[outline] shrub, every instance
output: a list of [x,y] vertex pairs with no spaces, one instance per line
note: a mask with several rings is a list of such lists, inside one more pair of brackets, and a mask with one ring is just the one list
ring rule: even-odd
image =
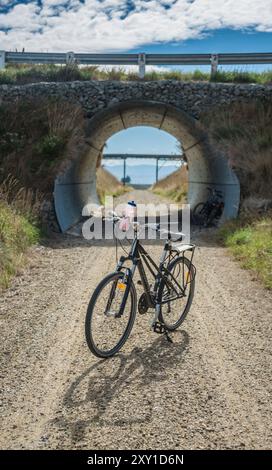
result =
[[48,135],[44,137],[43,137],[39,143],[37,145],[37,150],[40,155],[45,159],[46,159],[48,164],[50,165],[53,161],[59,157],[64,150],[65,149],[66,141],[64,137],[62,136],[52,135]]

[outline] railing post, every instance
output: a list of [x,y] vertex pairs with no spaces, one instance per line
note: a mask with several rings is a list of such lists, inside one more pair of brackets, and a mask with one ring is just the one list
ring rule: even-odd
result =
[[142,79],[145,77],[146,58],[146,54],[144,53],[140,53],[138,56],[139,75],[139,78]]
[[4,69],[5,67],[6,62],[5,57],[5,51],[0,51],[0,69]]
[[212,54],[211,57],[211,78],[213,79],[216,75],[218,67],[218,54]]
[[66,55],[66,64],[67,66],[72,65],[74,65],[76,61],[75,62],[75,57],[74,52],[67,52]]

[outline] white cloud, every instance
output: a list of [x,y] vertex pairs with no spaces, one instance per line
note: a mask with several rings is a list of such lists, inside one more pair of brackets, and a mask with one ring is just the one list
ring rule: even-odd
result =
[[[272,0],[212,0],[133,0],[134,9],[129,12],[127,0],[87,0],[83,3],[78,0],[43,0],[41,7],[35,0],[26,4],[19,4],[12,8],[5,14],[0,14],[0,49],[8,50],[21,49],[36,51],[41,50],[87,52],[120,51],[140,47],[145,44],[160,42],[179,41],[200,37],[207,31],[224,28],[244,29],[248,28],[258,31],[272,32]],[[0,0],[1,5],[8,4],[7,0]]]

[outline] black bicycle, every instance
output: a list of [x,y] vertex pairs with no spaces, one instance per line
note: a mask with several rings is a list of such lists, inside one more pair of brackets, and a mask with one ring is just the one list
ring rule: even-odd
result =
[[223,196],[222,192],[208,187],[209,196],[206,202],[201,202],[197,204],[194,208],[192,216],[193,220],[193,223],[207,227],[217,223],[222,215],[224,207]]
[[[167,339],[172,341],[168,333],[178,328],[185,319],[191,306],[194,294],[196,269],[192,262],[196,245],[178,243],[182,240],[183,234],[162,229],[158,226],[154,227],[156,231],[162,233],[166,238],[159,265],[157,265],[141,244],[139,238],[139,224],[134,224],[134,234],[129,253],[125,256],[121,256],[115,272],[108,275],[98,284],[90,300],[87,312],[85,326],[86,339],[88,346],[92,353],[99,357],[107,358],[117,353],[129,337],[135,320],[137,309],[137,295],[133,278],[137,267],[140,277],[139,283],[144,288],[138,303],[138,310],[140,314],[144,314],[150,309],[154,309],[154,316],[151,326],[154,332],[166,335]],[[153,279],[151,286],[147,278],[146,267]],[[114,217],[112,222],[117,222],[120,218]]]

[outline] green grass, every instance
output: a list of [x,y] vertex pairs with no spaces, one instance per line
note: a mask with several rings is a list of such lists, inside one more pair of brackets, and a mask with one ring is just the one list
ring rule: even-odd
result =
[[4,201],[0,201],[0,290],[9,286],[10,280],[25,265],[26,259],[26,253],[28,248],[39,241],[40,235],[39,229],[24,216],[19,214]]
[[238,220],[229,222],[223,225],[219,232],[220,239],[224,244],[239,261],[244,268],[251,270],[261,279],[266,288],[272,289],[272,217],[265,217],[259,220],[252,221]]
[[54,163],[57,158],[59,158],[65,149],[66,143],[68,139],[63,136],[51,135],[47,135],[42,137],[40,141],[36,147],[38,154],[40,154],[43,159],[47,161],[48,164]]
[[[115,67],[104,70],[96,66],[81,67],[73,66],[41,65],[30,66],[24,65],[9,65],[6,69],[0,72],[0,84],[21,84],[39,82],[51,82],[101,80],[134,81],[138,81],[139,79],[137,72],[126,72],[124,68],[120,67]],[[237,69],[232,71],[219,70],[216,75],[212,78],[212,82],[231,83],[247,83],[272,84],[272,70],[260,72],[248,72],[244,70]],[[190,81],[211,81],[211,77],[209,72],[204,72],[197,69],[193,72],[171,69],[173,70],[157,70],[147,71],[144,81],[165,80]]]

